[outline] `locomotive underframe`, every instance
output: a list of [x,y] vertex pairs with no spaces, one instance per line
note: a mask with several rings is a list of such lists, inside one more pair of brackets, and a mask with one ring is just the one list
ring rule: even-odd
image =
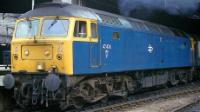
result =
[[74,106],[76,108],[80,108],[86,103],[93,103],[101,100],[106,101],[110,97],[116,96],[119,97],[125,97],[130,94],[132,94],[144,88],[146,88],[163,85],[169,84],[173,86],[182,83],[186,83],[192,81],[196,77],[198,72],[190,68],[186,68],[182,69],[161,70],[139,71],[133,72],[111,73],[107,73],[99,75],[89,76],[84,75],[80,76],[69,76],[61,74],[55,74],[60,77],[61,83],[59,87],[56,91],[51,91],[46,88],[44,84],[44,80],[45,80],[48,73],[31,74],[21,73],[13,73],[15,80],[14,96],[18,104],[24,107],[28,107],[26,106],[33,105],[37,106],[39,105],[48,106],[51,104],[59,103],[62,109],[65,109],[70,106]]

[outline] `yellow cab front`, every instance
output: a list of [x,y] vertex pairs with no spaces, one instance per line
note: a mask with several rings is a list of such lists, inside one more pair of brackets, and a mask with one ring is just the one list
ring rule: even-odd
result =
[[56,70],[56,72],[63,74],[73,74],[72,49],[72,43],[73,29],[74,25],[69,23],[73,20],[72,18],[62,17],[32,17],[34,18],[22,19],[17,20],[17,22],[13,36],[13,38],[11,44],[11,63],[12,69],[11,69],[13,73],[23,72],[34,73],[43,72],[47,72],[52,69],[52,68]]

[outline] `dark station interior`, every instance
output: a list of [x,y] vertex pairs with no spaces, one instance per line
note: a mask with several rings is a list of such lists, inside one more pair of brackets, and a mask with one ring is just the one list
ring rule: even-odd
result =
[[[142,7],[138,9],[134,10],[131,11],[129,15],[130,16],[136,18],[145,20],[161,24],[183,30],[184,31],[191,34],[195,34],[200,35],[199,28],[200,30],[200,5],[199,3],[198,8],[195,12],[187,13],[189,14],[172,15],[167,13],[167,12],[160,10],[153,10],[149,15],[148,9],[145,9],[145,7]],[[31,5],[32,1],[30,0],[1,0],[0,3],[0,11],[3,13],[24,13],[30,10],[31,10]],[[82,5],[93,8],[107,11],[118,14],[120,14],[120,10],[118,6],[117,0],[84,0],[82,4]],[[37,5],[43,2],[50,2],[53,0],[36,0],[35,3],[35,5]]]

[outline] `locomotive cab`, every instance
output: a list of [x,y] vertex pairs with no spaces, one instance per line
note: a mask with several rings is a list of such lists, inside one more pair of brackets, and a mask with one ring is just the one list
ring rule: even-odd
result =
[[97,33],[97,26],[95,20],[91,20],[78,18],[56,17],[45,17],[43,18],[38,18],[22,19],[18,20],[16,25],[16,29],[13,36],[11,48],[12,56],[12,72],[15,73],[24,72],[29,73],[33,73],[48,72],[49,70],[56,69],[56,72],[60,74],[73,75],[73,64],[72,60],[73,50],[73,41],[86,42],[98,42]]
[[[71,44],[69,37],[70,23],[68,18],[63,18],[65,17],[60,18],[56,17],[48,17],[46,18],[40,18],[22,19],[18,20],[16,26],[12,41],[11,48],[11,52],[12,52],[11,56],[12,72],[18,73],[19,72],[36,73],[41,72],[48,72],[50,68],[54,67],[55,68],[61,73],[65,74],[68,69],[68,74],[71,74],[70,67],[70,60],[66,60],[65,56],[66,56],[71,59],[70,52],[70,42]],[[68,68],[64,67],[66,63],[63,63],[63,60],[69,64],[69,65],[67,65]]]

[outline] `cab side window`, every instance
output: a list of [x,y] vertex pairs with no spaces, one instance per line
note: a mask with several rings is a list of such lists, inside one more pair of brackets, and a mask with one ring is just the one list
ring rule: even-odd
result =
[[74,34],[75,37],[80,37],[84,38],[87,37],[87,25],[85,21],[76,21],[75,25]]
[[97,24],[93,23],[91,23],[91,34],[92,38],[97,38]]

